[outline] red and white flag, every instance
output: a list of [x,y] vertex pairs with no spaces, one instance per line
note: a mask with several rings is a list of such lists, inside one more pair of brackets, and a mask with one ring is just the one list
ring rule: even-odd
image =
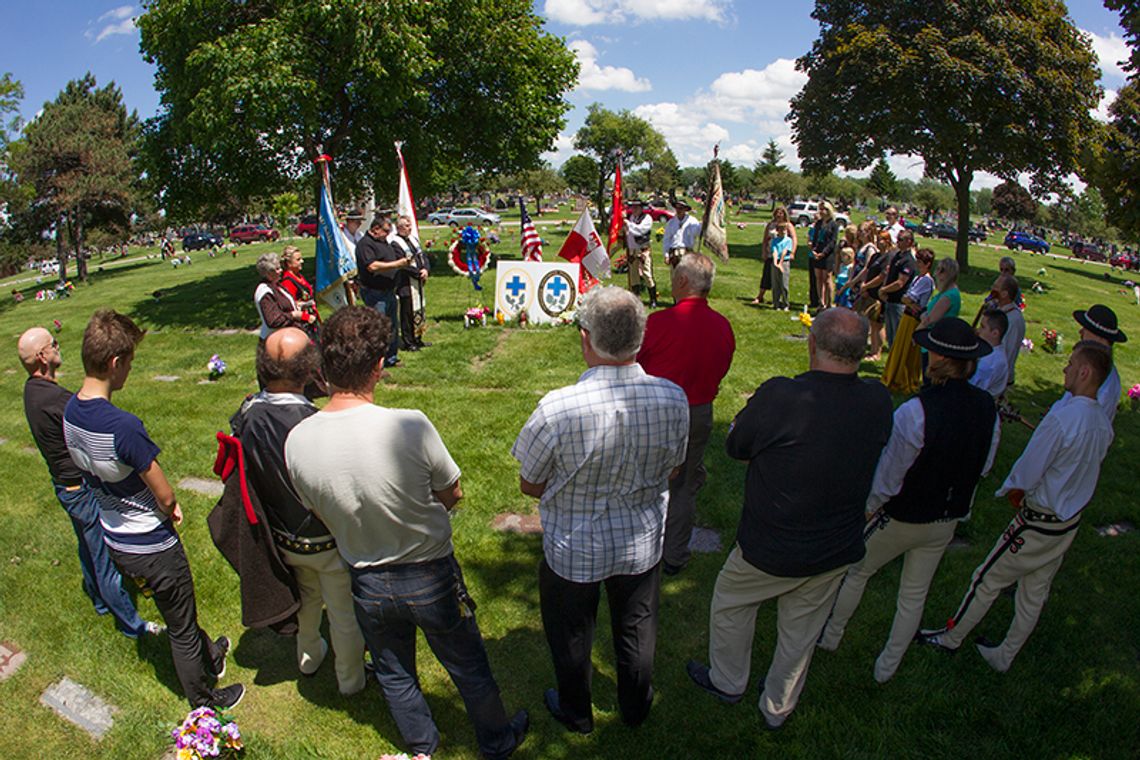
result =
[[579,293],[585,293],[601,279],[608,278],[610,273],[610,260],[604,244],[596,230],[587,207],[582,213],[559,251],[558,256],[571,262],[580,264]]
[[395,147],[400,167],[400,173],[397,212],[398,216],[406,216],[411,219],[412,233],[416,240],[419,240],[418,223],[416,219],[415,208],[408,178],[406,166],[401,150],[403,142],[397,140]]
[[613,187],[611,214],[607,247],[607,251],[612,251],[616,243],[622,241],[622,232],[625,213],[623,199],[622,165],[619,157],[616,169],[615,179]]
[[536,230],[535,226],[525,207],[521,194],[519,198],[521,230],[521,246],[523,261],[542,262],[542,241]]

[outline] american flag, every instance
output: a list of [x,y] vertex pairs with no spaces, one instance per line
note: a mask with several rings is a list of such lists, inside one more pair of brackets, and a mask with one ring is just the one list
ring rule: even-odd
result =
[[521,215],[521,244],[523,261],[542,261],[542,242],[537,232],[534,224],[527,212],[521,195],[519,200]]

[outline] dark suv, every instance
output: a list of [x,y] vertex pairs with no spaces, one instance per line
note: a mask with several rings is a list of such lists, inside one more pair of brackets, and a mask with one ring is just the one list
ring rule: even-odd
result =
[[193,232],[186,235],[182,238],[182,251],[188,251],[208,249],[214,247],[219,247],[223,245],[224,241],[222,237],[212,232]]

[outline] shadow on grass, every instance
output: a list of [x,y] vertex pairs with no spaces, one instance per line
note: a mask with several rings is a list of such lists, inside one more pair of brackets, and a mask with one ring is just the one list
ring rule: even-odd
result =
[[245,269],[218,273],[192,282],[161,289],[160,298],[149,297],[134,304],[133,315],[149,327],[169,328],[187,327],[200,329],[245,328],[256,327],[260,322],[252,296],[258,282]]

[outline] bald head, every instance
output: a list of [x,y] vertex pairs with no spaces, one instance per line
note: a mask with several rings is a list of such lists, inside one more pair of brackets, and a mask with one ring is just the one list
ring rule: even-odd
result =
[[809,348],[812,368],[831,372],[846,373],[855,373],[864,354],[869,331],[869,324],[866,318],[851,309],[836,308],[826,310],[817,316],[811,325]]
[[49,331],[41,327],[33,327],[24,332],[18,340],[18,356],[29,376],[38,374],[51,377],[61,361],[58,344]]
[[264,343],[258,346],[257,365],[258,375],[266,385],[267,391],[281,393],[285,392],[300,393],[304,387],[316,374],[319,358],[317,351],[307,335],[301,329],[290,327],[281,329],[271,334]]

